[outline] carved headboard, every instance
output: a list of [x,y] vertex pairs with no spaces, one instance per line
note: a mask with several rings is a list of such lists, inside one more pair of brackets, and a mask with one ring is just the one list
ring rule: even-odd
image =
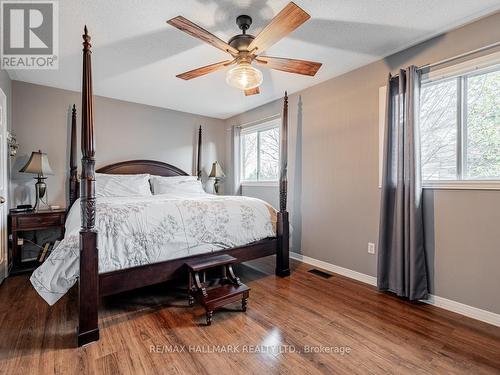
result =
[[176,167],[166,163],[150,160],[132,160],[112,164],[102,167],[96,170],[97,173],[116,174],[141,174],[145,173],[155,175],[168,177],[173,176],[187,176],[189,174]]

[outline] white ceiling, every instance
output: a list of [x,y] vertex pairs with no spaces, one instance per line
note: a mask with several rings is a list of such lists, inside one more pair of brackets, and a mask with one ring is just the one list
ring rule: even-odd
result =
[[146,0],[65,0],[60,2],[60,48],[59,71],[9,71],[12,79],[77,91],[81,89],[81,46],[83,25],[87,23],[93,42],[94,94],[103,96],[199,114],[220,118],[226,118],[277,99],[287,90],[292,93],[357,68],[452,28],[500,9],[500,0],[295,0],[312,18],[290,35],[277,43],[267,51],[268,55],[312,60],[324,63],[315,78],[263,69],[264,79],[260,95],[245,97],[241,92],[225,84],[225,70],[189,81],[180,80],[174,75],[188,70],[227,59],[228,55],[166,24],[166,20],[181,14],[225,40],[238,33],[235,18],[241,14],[248,14],[255,20],[249,32],[255,36],[271,18],[287,4],[289,0]]

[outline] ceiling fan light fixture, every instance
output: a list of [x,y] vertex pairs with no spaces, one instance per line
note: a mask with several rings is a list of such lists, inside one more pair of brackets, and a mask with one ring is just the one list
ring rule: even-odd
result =
[[226,80],[227,84],[238,89],[243,90],[247,90],[255,88],[261,85],[263,79],[262,72],[254,67],[249,63],[244,61],[239,63],[234,67],[227,72],[226,76]]
[[188,34],[230,55],[232,59],[214,63],[176,75],[179,79],[190,80],[223,69],[231,65],[231,69],[226,73],[226,80],[227,84],[240,90],[244,91],[245,97],[261,93],[259,88],[263,80],[262,72],[251,65],[254,63],[259,66],[284,72],[309,76],[314,76],[322,64],[311,61],[260,55],[276,43],[291,33],[312,17],[291,0],[256,36],[247,33],[252,23],[252,18],[244,14],[237,17],[236,23],[242,32],[225,42],[200,26],[181,16],[175,17],[167,21],[167,23]]

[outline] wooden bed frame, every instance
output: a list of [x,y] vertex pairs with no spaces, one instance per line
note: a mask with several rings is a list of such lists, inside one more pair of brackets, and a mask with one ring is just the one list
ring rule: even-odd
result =
[[[95,194],[95,161],[91,56],[91,39],[85,26],[83,38],[83,80],[82,93],[81,140],[82,164],[81,181],[78,181],[76,159],[76,107],[73,105],[71,131],[70,174],[70,207],[80,195],[81,201],[79,304],[78,346],[99,340],[98,311],[100,297],[159,283],[181,276],[186,273],[184,264],[187,260],[200,259],[212,256],[212,253],[198,255],[110,272],[98,274],[98,265],[97,232],[95,228],[96,201]],[[290,275],[289,262],[289,222],[287,208],[287,154],[288,100],[285,92],[281,138],[280,208],[277,217],[277,233],[275,237],[262,240],[244,246],[218,251],[217,254],[228,254],[236,258],[241,262],[276,254],[276,275],[283,277]],[[147,160],[136,160],[117,163],[100,168],[96,172],[114,174],[129,174],[146,173],[163,176],[180,176],[188,174],[174,166],[162,162]],[[197,175],[201,176],[201,128],[200,126],[198,142]]]

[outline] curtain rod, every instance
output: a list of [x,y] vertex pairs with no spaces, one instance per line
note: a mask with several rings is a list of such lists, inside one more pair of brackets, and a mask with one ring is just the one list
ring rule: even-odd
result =
[[259,124],[274,120],[282,116],[280,115],[282,114],[279,113],[260,119],[245,123],[240,125],[236,125],[235,127],[238,128],[245,128],[250,126]]
[[[425,69],[430,69],[437,66],[442,65],[449,62],[463,58],[471,55],[492,49],[498,47],[500,47],[500,42],[496,42],[489,45],[478,48],[474,50],[463,53],[449,58],[443,59],[433,63],[429,63],[416,68],[418,69],[417,70],[421,71]],[[396,73],[396,74],[390,76],[393,77],[398,77],[400,73]]]

